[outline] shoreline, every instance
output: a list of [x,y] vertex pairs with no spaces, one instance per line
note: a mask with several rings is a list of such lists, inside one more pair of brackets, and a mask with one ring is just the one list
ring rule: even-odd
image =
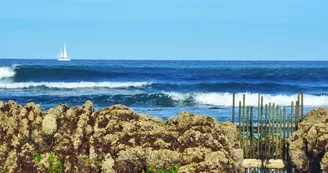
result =
[[[259,165],[259,160],[243,159],[243,151],[240,146],[239,131],[236,125],[230,122],[219,122],[213,117],[186,112],[180,112],[178,116],[170,117],[167,121],[157,117],[135,112],[131,109],[123,105],[115,105],[95,111],[93,103],[87,100],[83,106],[70,107],[64,104],[60,104],[42,113],[40,105],[33,103],[28,103],[24,105],[20,105],[11,100],[6,103],[0,101],[0,138],[4,141],[0,146],[0,171],[11,172],[32,172],[46,172],[53,169],[64,172],[77,171],[83,172],[98,171],[111,173],[118,172],[139,172],[150,170],[176,170],[176,172],[210,172],[221,171],[231,172],[244,169],[248,165]],[[290,147],[292,166],[288,165],[287,169],[307,170],[310,168],[305,166],[306,160],[300,160],[299,155],[307,152],[308,143],[303,142],[309,140],[306,134],[314,133],[307,127],[319,128],[328,135],[328,131],[323,131],[325,126],[317,122],[328,123],[328,110],[321,108],[317,108],[310,111],[300,124],[299,130],[294,132],[292,136],[288,139]],[[320,141],[318,136],[314,135],[311,143],[312,147],[318,146],[314,141]],[[321,164],[322,169],[328,169],[328,164],[324,161],[315,165]],[[272,164],[282,165],[280,160],[271,160]],[[328,141],[328,137],[320,140],[323,142]],[[326,153],[323,159],[328,158]]]

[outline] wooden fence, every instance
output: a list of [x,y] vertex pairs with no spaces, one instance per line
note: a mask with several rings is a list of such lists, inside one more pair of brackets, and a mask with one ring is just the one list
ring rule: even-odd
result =
[[[238,109],[236,112],[235,101],[235,94],[233,94],[232,115],[232,122],[235,123],[235,113],[238,112],[238,121],[237,125],[240,133],[240,143],[244,153],[244,159],[257,159],[262,160],[262,168],[264,160],[274,159],[283,161],[286,166],[289,160],[289,145],[286,139],[291,136],[295,130],[297,130],[299,124],[304,115],[303,97],[304,95],[303,91],[299,95],[298,93],[296,104],[292,100],[288,112],[286,106],[282,107],[274,103],[263,104],[263,96],[258,93],[258,103],[257,107],[250,106],[246,106],[246,96],[244,93],[243,96],[242,101],[239,101]],[[254,111],[257,111],[257,118],[254,118]]]

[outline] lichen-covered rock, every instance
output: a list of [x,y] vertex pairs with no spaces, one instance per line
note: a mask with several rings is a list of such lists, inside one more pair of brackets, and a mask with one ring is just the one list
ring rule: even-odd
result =
[[18,164],[17,160],[18,162],[17,153],[15,149],[10,151],[9,150],[8,156],[7,156],[5,161],[3,165],[4,166],[2,166],[5,172],[17,172],[19,168],[18,165]]
[[220,123],[208,116],[200,116],[186,112],[182,112],[177,116],[165,121],[160,118],[142,114],[138,114],[128,107],[121,105],[116,105],[95,111],[92,102],[88,101],[82,106],[71,107],[62,104],[50,109],[44,114],[41,110],[40,105],[29,103],[23,106],[10,101],[6,103],[0,102],[0,139],[4,139],[0,146],[0,169],[9,172],[48,172],[52,170],[67,172],[103,172],[112,173],[116,172],[129,173],[140,173],[148,167],[156,169],[167,169],[176,164],[180,166],[179,172],[205,172],[234,171],[240,169],[242,158],[242,151],[239,146],[237,127],[231,123]]
[[328,172],[327,152],[328,148],[328,110],[323,108],[317,108],[307,113],[301,122],[297,131],[293,133],[293,135],[290,139],[290,154],[292,162],[296,170],[302,172],[319,172],[321,168],[324,172]]
[[0,101],[0,110],[2,110],[5,106],[4,102]]
[[211,152],[212,152],[211,149],[203,147],[202,148],[196,147],[192,148],[189,148],[185,149],[183,153],[182,152],[183,159],[185,163],[191,163],[195,162],[198,163],[204,160],[206,155]]
[[113,169],[114,165],[114,161],[110,154],[107,154],[104,159],[104,162],[103,160],[101,167],[102,165],[102,172],[107,173],[113,173],[117,172]]
[[42,129],[45,134],[50,135],[54,134],[56,132],[57,128],[57,118],[55,114],[46,114],[43,119],[42,122]]

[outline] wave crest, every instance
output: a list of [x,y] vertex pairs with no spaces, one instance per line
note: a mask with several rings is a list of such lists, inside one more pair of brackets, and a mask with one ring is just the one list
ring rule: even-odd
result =
[[17,65],[14,65],[10,67],[6,66],[0,67],[0,79],[14,77],[16,73],[15,70],[17,67]]
[[[193,100],[196,104],[205,105],[228,106],[232,106],[232,93],[218,93],[214,92],[210,93],[187,93],[167,92],[162,92],[167,95],[172,99],[176,101],[180,101],[182,102],[188,100]],[[297,98],[297,94],[291,95],[280,95],[262,94],[264,102],[264,104],[268,104],[269,102],[277,104],[281,106],[290,106],[292,101],[296,102]],[[322,95],[318,96],[314,95],[308,95],[304,94],[304,105],[309,106],[321,106],[328,105],[328,95]],[[258,103],[258,93],[236,93],[235,98],[235,105],[238,105],[239,101],[242,101],[243,94],[246,94],[246,105],[253,106],[257,107]]]
[[41,87],[54,88],[66,89],[83,88],[121,88],[138,87],[142,87],[147,86],[153,84],[150,82],[20,82],[18,83],[0,83],[0,88],[8,89],[23,88]]

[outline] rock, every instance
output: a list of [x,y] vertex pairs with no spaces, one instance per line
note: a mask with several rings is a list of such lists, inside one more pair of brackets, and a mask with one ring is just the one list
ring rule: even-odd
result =
[[18,162],[17,153],[15,149],[9,152],[5,162],[3,165],[4,171],[7,172],[17,172],[19,168],[18,165],[17,160]]
[[107,173],[113,173],[117,172],[113,169],[114,165],[114,161],[110,154],[107,154],[105,157],[105,158],[101,166],[102,166],[102,172]]
[[0,110],[2,110],[5,106],[4,102],[0,101]]
[[35,116],[33,112],[34,111],[30,111],[28,115],[28,119],[31,121],[34,121],[35,117]]
[[322,159],[320,163],[322,171],[324,172],[328,172],[328,153],[326,152]]
[[291,160],[296,170],[302,172],[320,172],[320,169],[327,172],[328,168],[327,160],[328,138],[328,110],[323,108],[317,108],[312,110],[306,114],[301,122],[297,131],[293,133],[292,137],[290,137],[290,150]]
[[181,162],[181,153],[177,152],[179,151],[174,151],[166,149],[162,149],[158,150],[146,150],[146,165],[153,168],[159,169],[163,168],[167,169],[171,167],[172,165],[177,164]]
[[[40,105],[29,103],[24,106],[19,105],[11,101],[5,104],[0,104],[0,137],[5,140],[0,145],[0,168],[7,172],[28,172],[32,170],[36,172],[47,172],[50,168],[49,157],[53,157],[54,164],[61,164],[56,169],[65,172],[106,172],[139,173],[150,167],[156,170],[170,168],[176,164],[180,166],[179,172],[205,172],[232,171],[240,169],[242,158],[242,151],[239,146],[238,131],[235,125],[231,123],[220,123],[208,116],[201,116],[183,111],[177,116],[165,121],[158,117],[142,114],[138,114],[131,109],[123,105],[115,105],[96,111],[91,101],[86,101],[83,106],[69,107],[63,104],[49,109],[45,114],[41,110]],[[39,160],[35,160],[37,151]],[[317,130],[311,133],[321,133]]]
[[19,105],[15,102],[13,100],[9,100],[6,105],[6,107],[7,111],[11,111],[19,109],[20,105]]
[[19,134],[20,134],[22,138],[24,138],[28,139],[29,138],[29,134],[30,134],[28,127],[29,129],[29,121],[25,118],[21,120],[20,123]]
[[45,134],[51,135],[55,133],[57,129],[57,116],[54,114],[46,114],[43,119],[42,122],[42,129]]
[[204,147],[200,148],[199,147],[195,147],[193,148],[189,148],[185,149],[185,151],[183,153],[183,158],[184,162],[189,163],[198,163],[204,160],[205,159],[205,155],[213,151],[210,151],[212,150]]
[[87,100],[83,106],[83,109],[86,111],[93,112],[94,110],[94,106],[92,102],[88,100],[88,102]]
[[20,158],[21,162],[19,167],[23,168],[21,169],[24,170],[33,170],[33,163],[35,158],[34,154],[35,150],[34,145],[32,145],[28,143],[26,143],[21,147],[21,151],[22,152],[18,153],[18,158]]

